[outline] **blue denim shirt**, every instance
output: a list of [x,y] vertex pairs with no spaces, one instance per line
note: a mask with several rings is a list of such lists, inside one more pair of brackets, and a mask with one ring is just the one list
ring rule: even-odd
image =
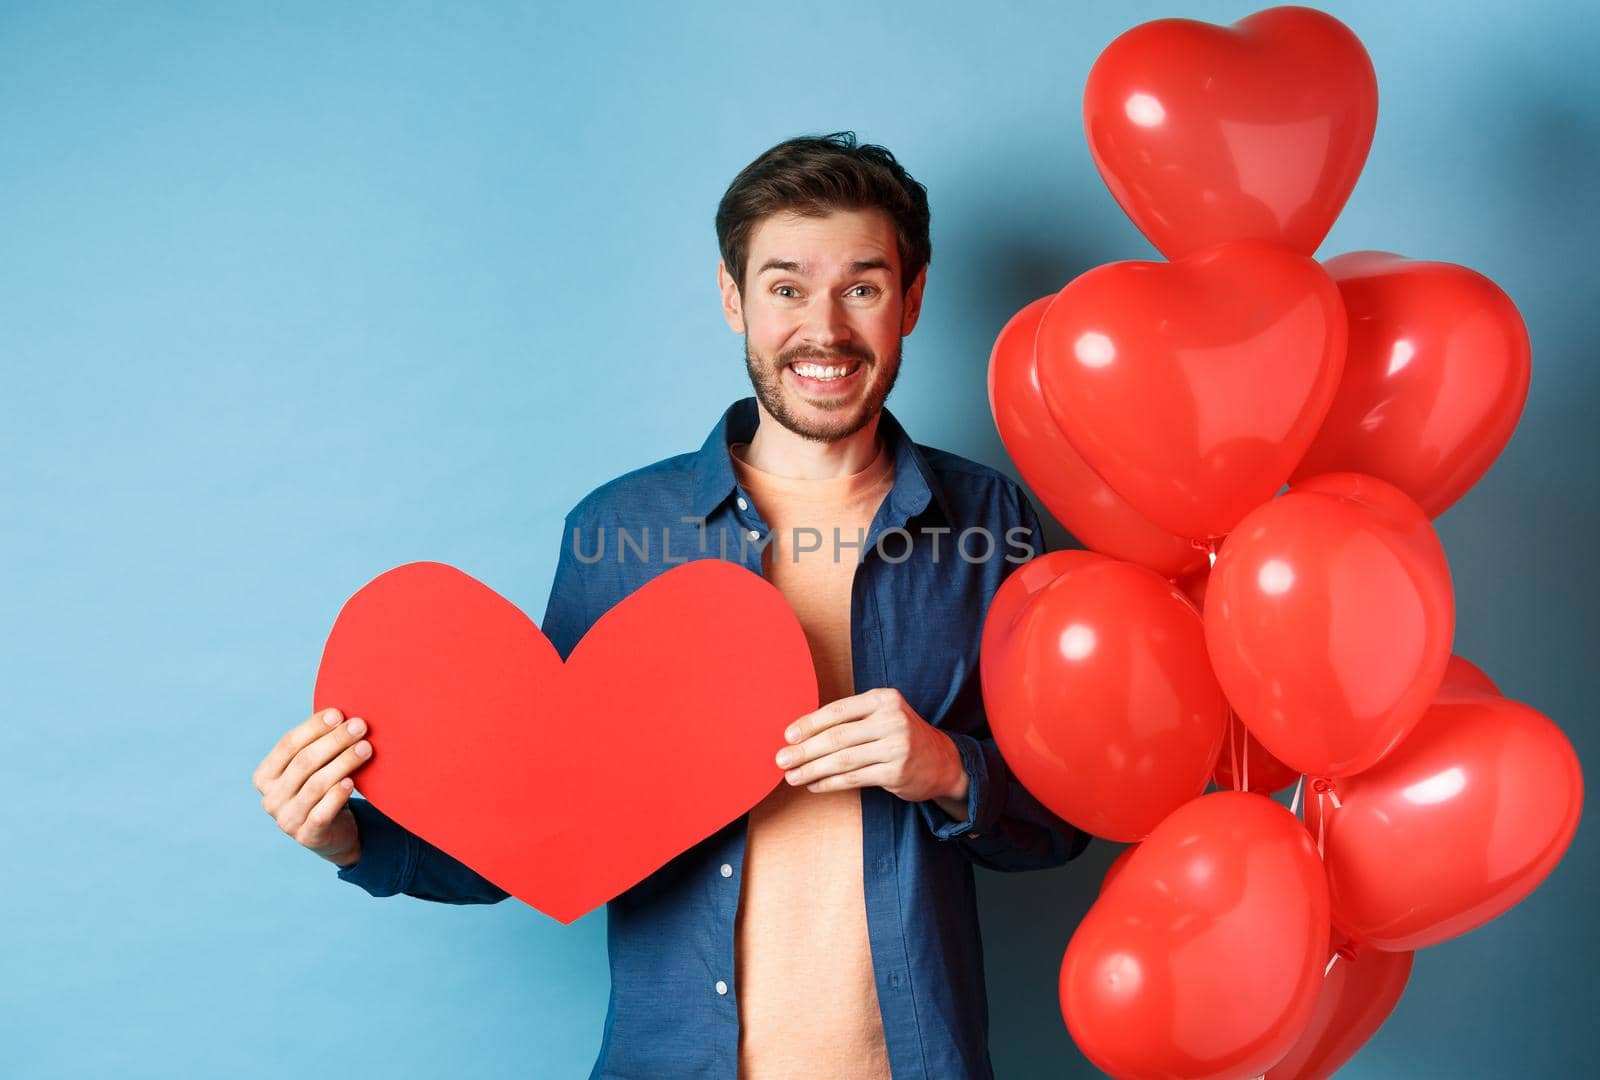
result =
[[[855,687],[896,687],[919,715],[951,736],[970,779],[965,820],[954,820],[934,802],[907,803],[879,788],[862,789],[863,877],[871,957],[891,1068],[895,1078],[991,1078],[984,971],[972,866],[1013,872],[1059,866],[1083,852],[1090,837],[1051,814],[1013,778],[988,731],[980,690],[979,639],[988,604],[1005,575],[1046,548],[1036,513],[1017,484],[992,468],[913,442],[886,408],[878,426],[896,465],[894,485],[871,523],[852,586],[851,635]],[[602,1043],[590,1080],[659,1080],[736,1077],[739,1034],[734,934],[748,818],[745,814],[607,904],[611,994]],[[600,615],[655,575],[690,558],[728,558],[759,574],[768,527],[732,472],[728,444],[750,441],[759,420],[754,397],[733,403],[700,448],[625,474],[592,491],[570,511],[542,629],[564,659]],[[337,875],[379,897],[400,893],[446,903],[496,903],[508,893],[395,823],[363,799],[351,799],[363,842],[359,861]],[[979,531],[993,538],[992,555]]]

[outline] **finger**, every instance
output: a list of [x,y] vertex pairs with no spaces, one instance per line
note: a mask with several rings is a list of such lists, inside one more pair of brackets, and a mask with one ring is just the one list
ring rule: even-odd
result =
[[784,746],[774,759],[781,768],[792,769],[839,752],[847,748],[871,742],[885,735],[885,723],[876,713],[860,719],[841,722],[822,731],[797,745]]
[[289,763],[304,747],[323,735],[344,719],[342,712],[335,708],[326,708],[316,712],[283,735],[257,768],[252,778],[257,790],[264,794],[268,786],[282,776]]
[[[282,776],[269,790],[268,797],[276,796],[279,800],[296,799],[313,774],[336,758],[353,753],[362,758],[370,757],[371,743],[366,737],[368,728],[363,718],[355,717],[328,730],[323,735],[306,745],[291,759]],[[330,783],[349,772],[348,768],[329,779]]]
[[894,745],[889,740],[874,739],[863,743],[849,746],[811,761],[787,772],[784,778],[793,786],[806,785],[826,777],[843,774],[865,767],[894,760]]
[[309,835],[321,837],[327,835],[340,811],[346,806],[354,787],[354,782],[348,776],[332,784],[306,815],[305,825]]
[[371,744],[362,738],[350,744],[325,764],[309,775],[292,796],[283,810],[283,815],[292,824],[307,817],[329,790],[340,787],[340,782],[371,758]]
[[877,690],[870,690],[862,693],[843,697],[797,719],[785,731],[785,739],[791,743],[801,742],[823,730],[843,722],[864,717],[876,710],[882,703],[882,694]]
[[878,763],[854,770],[826,777],[808,785],[807,790],[813,792],[823,792],[862,787],[882,787],[894,781],[894,768],[891,764]]

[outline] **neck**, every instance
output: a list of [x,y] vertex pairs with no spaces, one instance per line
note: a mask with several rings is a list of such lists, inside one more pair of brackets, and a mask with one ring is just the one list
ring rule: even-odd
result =
[[828,479],[852,475],[866,468],[878,454],[878,422],[881,414],[875,414],[857,433],[836,441],[824,442],[804,438],[779,424],[758,400],[759,423],[744,455],[746,461],[756,469],[777,475],[802,479]]

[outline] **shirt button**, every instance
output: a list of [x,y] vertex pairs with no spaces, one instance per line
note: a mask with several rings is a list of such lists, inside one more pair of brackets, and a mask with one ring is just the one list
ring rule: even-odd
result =
[[760,539],[760,533],[756,530],[753,529],[748,532],[749,540],[756,541]]
[[720,866],[720,873],[722,877],[727,878],[731,877],[733,871],[730,864],[725,863]]
[[718,995],[726,995],[728,990],[726,982],[719,979],[714,986]]
[[746,499],[741,496],[737,498],[737,506],[742,511],[748,509],[748,503]]

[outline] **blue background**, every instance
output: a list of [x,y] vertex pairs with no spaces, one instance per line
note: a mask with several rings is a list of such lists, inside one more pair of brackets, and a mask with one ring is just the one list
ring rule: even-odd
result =
[[[282,834],[263,813],[249,775],[282,731],[306,716],[321,643],[342,600],[382,569],[414,559],[446,560],[541,613],[565,510],[598,482],[698,444],[728,402],[748,392],[739,346],[717,311],[712,211],[729,179],[767,145],[794,134],[849,128],[892,148],[932,192],[934,253],[925,313],[891,404],[916,439],[1010,469],[986,407],[985,364],[994,333],[1016,308],[1103,261],[1154,256],[1095,175],[1081,135],[1080,94],[1092,59],[1124,28],[1167,14],[1231,23],[1248,5],[1170,4],[636,4],[583,12],[472,4],[0,6],[0,545],[5,843],[0,1041],[10,1076],[268,1076],[345,1066],[392,1076],[585,1076],[597,1048],[607,997],[603,913],[564,928],[513,901],[487,910],[368,898]],[[1532,390],[1518,433],[1490,475],[1437,523],[1455,572],[1458,651],[1562,724],[1587,762],[1600,760],[1594,702],[1596,481],[1595,179],[1600,170],[1596,21],[1582,3],[1405,5],[1388,1],[1328,4],[1366,42],[1380,77],[1380,124],[1365,173],[1321,254],[1373,247],[1466,264],[1493,277],[1522,308],[1535,344]],[[1420,954],[1407,997],[1346,1076],[1551,1076],[1583,1071],[1596,1060],[1594,895],[1600,860],[1591,823],[1540,891],[1490,927]],[[979,871],[997,1066],[1001,1078],[1095,1075],[1069,1041],[1054,998],[1059,956],[1115,847],[1104,843],[1063,871],[1011,877]]]

